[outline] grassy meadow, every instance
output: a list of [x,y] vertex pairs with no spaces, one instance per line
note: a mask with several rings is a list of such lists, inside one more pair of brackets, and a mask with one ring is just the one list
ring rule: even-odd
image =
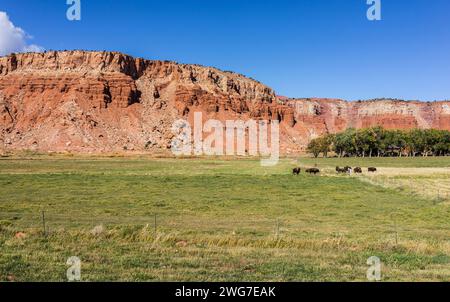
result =
[[[367,259],[376,255],[382,260],[382,281],[450,281],[450,158],[433,158],[283,159],[276,167],[264,168],[257,159],[158,159],[143,157],[109,157],[22,156],[0,158],[0,281],[66,281],[67,258],[77,255],[82,261],[82,281],[366,281]],[[376,166],[380,172],[358,176],[336,175],[334,167],[347,165],[367,167]],[[322,172],[320,176],[301,175],[293,176],[291,172],[295,166],[307,167],[318,166]],[[45,233],[41,213],[45,216]]]

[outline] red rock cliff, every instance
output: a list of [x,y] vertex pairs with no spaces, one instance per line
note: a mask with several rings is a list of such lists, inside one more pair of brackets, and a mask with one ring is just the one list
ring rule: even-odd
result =
[[416,127],[450,129],[450,102],[423,103],[382,100],[370,102],[351,103],[340,100],[312,99],[289,99],[278,98],[272,89],[256,81],[237,74],[206,67],[132,58],[121,53],[70,51],[57,52],[18,54],[0,58],[0,150],[68,151],[86,153],[129,151],[167,152],[172,138],[171,126],[174,121],[181,118],[192,120],[194,112],[202,112],[205,118],[213,118],[224,121],[228,119],[252,119],[280,120],[282,153],[295,153],[301,151],[311,138],[329,132],[337,132],[349,127],[366,127],[380,124],[388,128],[399,128],[404,129]]

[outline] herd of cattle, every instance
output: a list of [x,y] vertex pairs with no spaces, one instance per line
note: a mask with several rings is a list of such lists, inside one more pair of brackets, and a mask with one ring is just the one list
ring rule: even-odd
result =
[[[349,174],[351,175],[353,173],[357,174],[361,174],[363,173],[363,169],[361,167],[357,167],[353,168],[349,166],[343,167],[345,168],[336,167],[336,172],[339,174]],[[306,173],[312,174],[316,175],[316,174],[320,173],[320,170],[316,168],[310,168],[305,170]],[[295,168],[293,169],[293,173],[294,175],[298,175],[302,172],[301,168]],[[373,173],[377,172],[377,168],[373,167],[369,167],[368,170],[369,173]]]

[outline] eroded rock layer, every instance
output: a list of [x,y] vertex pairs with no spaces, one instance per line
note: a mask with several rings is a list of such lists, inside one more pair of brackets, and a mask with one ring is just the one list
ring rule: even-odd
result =
[[90,153],[119,152],[170,152],[170,143],[173,136],[171,125],[178,119],[193,120],[194,112],[202,112],[204,119],[216,119],[221,121],[242,119],[277,120],[281,122],[281,151],[285,154],[300,153],[312,138],[327,133],[340,132],[351,126],[357,128],[381,125],[389,129],[434,128],[450,130],[450,102],[423,103],[385,100],[358,102],[323,99],[288,99],[277,97],[272,89],[256,81],[237,74],[206,67],[140,59],[136,59],[120,53],[106,52],[67,51],[39,53],[18,54],[0,58],[0,148],[1,152],[21,150]]

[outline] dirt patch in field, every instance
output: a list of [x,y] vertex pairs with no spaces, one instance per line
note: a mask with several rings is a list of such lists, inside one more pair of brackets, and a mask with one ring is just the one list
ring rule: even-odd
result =
[[450,204],[450,168],[380,168],[376,174],[367,174],[362,177],[361,180],[387,188],[398,190],[408,194],[414,195],[429,199],[435,204],[448,205]]
[[377,173],[373,174],[373,176],[382,175],[393,177],[394,176],[427,176],[442,175],[446,175],[450,177],[450,168],[397,168],[387,167],[385,168],[378,168],[378,169]]

